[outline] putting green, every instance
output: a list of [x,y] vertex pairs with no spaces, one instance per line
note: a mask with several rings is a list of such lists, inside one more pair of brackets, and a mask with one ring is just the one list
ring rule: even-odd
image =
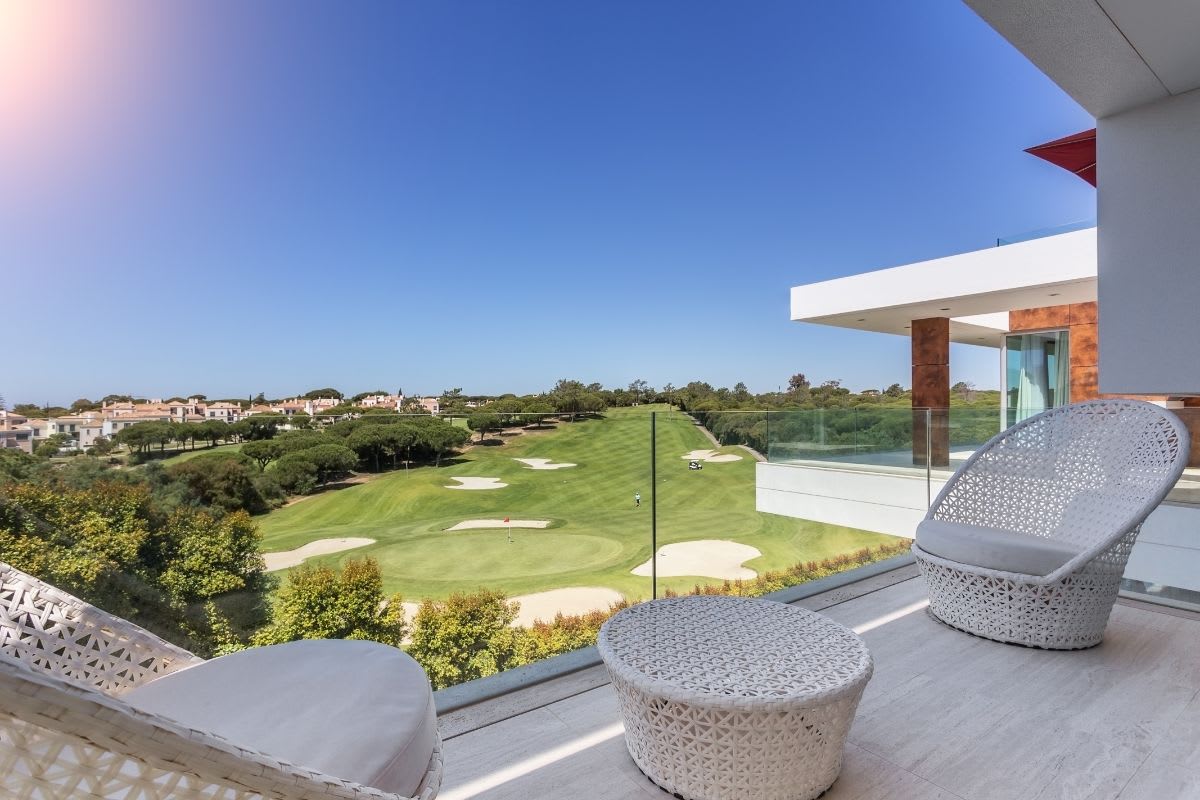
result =
[[[517,595],[573,586],[606,586],[634,598],[650,596],[650,579],[631,574],[651,554],[650,409],[646,407],[611,410],[601,419],[559,423],[555,427],[504,437],[504,445],[476,446],[448,465],[387,473],[367,483],[310,497],[260,518],[266,551],[289,550],[320,538],[365,537],[377,543],[352,551],[315,557],[311,561],[335,564],[366,553],[380,561],[387,590],[414,600],[487,586]],[[658,545],[704,539],[730,540],[757,548],[763,555],[744,564],[758,573],[897,540],[880,534],[756,512],[755,507],[755,461],[748,457],[691,471],[682,456],[693,450],[713,448],[711,442],[689,417],[659,406],[656,441]],[[551,519],[545,530],[512,529],[512,546],[503,530],[444,533],[445,529],[467,519]],[[444,488],[455,477],[492,477],[510,485],[497,491],[457,491]],[[578,465],[564,470],[532,470],[515,458],[541,458]],[[660,586],[683,590],[712,578],[676,577],[660,580]],[[747,455],[743,449],[719,448],[720,453]],[[633,503],[636,491],[643,497],[640,508]]]
[[[400,563],[389,561],[388,576],[402,585],[423,580],[430,571],[442,581],[478,584],[484,574],[490,582],[565,575],[578,571],[581,564],[599,568],[621,564],[623,549],[619,542],[598,535],[572,534],[549,530],[514,529],[511,544],[505,530],[458,532],[414,539],[404,549],[406,558]],[[453,535],[455,546],[447,548],[445,538]],[[464,551],[470,553],[470,559],[461,557]]]

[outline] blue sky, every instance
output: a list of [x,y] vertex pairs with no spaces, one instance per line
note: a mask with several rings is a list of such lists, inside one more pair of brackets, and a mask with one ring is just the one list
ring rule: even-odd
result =
[[[853,3],[535,2],[115,2],[21,13],[0,3],[0,61],[0,115],[20,122],[0,133],[0,271],[8,288],[3,329],[9,348],[0,388],[8,402],[62,402],[109,393],[279,395],[321,386],[431,393],[456,385],[470,393],[533,392],[564,376],[622,386],[639,377],[658,385],[699,380],[769,391],[798,371],[858,388],[908,382],[908,340],[790,323],[789,286],[988,246],[997,237],[1095,216],[1094,189],[1021,150],[1093,125],[1089,116],[962,4],[943,0]],[[955,348],[952,377],[994,387],[1000,375],[995,351]]]

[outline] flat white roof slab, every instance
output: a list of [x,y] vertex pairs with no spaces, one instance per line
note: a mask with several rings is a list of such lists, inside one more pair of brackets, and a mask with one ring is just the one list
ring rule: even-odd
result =
[[794,287],[791,291],[791,320],[909,336],[911,320],[943,316],[950,317],[952,342],[1000,347],[1002,334],[1008,329],[1008,311],[1097,300],[1097,267],[1096,228],[1088,229]]

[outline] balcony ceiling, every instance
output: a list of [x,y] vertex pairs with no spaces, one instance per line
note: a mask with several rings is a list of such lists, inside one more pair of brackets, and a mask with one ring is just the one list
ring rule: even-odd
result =
[[1108,116],[1150,101],[1200,88],[1200,2],[1186,0],[964,0],[978,14],[1095,117]]

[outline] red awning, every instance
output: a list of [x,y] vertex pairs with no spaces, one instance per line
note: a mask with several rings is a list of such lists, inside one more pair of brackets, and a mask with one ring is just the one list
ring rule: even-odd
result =
[[1089,130],[1029,148],[1024,151],[1065,169],[1075,174],[1092,185],[1096,187],[1096,129]]

